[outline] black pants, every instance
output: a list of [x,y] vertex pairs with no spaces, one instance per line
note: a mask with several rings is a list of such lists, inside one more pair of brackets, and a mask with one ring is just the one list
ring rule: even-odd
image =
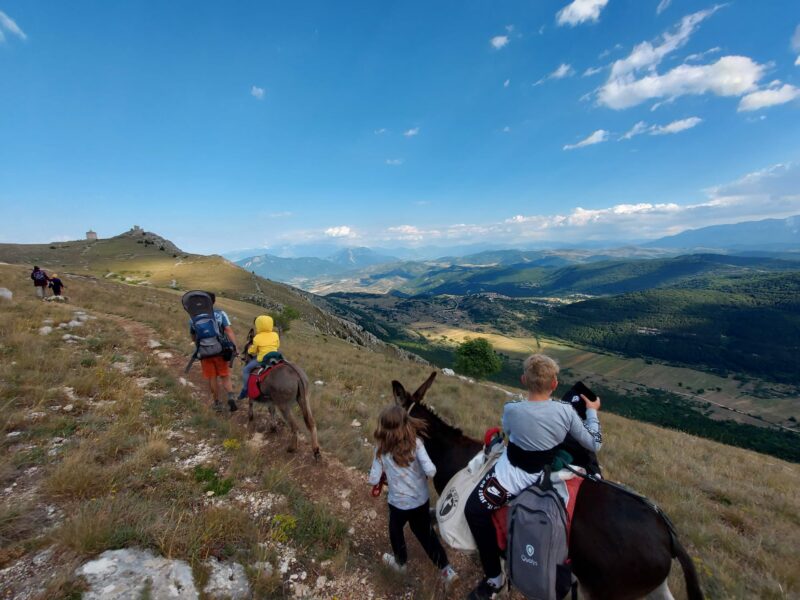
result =
[[484,573],[487,578],[493,578],[499,576],[502,572],[500,557],[500,550],[497,543],[495,528],[492,519],[492,514],[504,505],[511,499],[508,493],[497,481],[494,475],[494,468],[492,468],[475,488],[469,497],[465,506],[465,516],[476,543]]
[[407,550],[403,531],[405,524],[409,523],[411,530],[422,546],[428,556],[435,565],[441,569],[449,564],[446,554],[431,524],[429,500],[422,505],[413,509],[405,510],[397,508],[389,504],[389,530],[391,547],[397,561],[401,566],[407,562]]

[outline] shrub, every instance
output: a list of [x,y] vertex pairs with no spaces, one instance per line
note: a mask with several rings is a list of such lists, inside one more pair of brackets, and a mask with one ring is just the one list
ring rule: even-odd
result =
[[494,351],[489,341],[484,338],[477,338],[473,339],[468,339],[457,347],[454,368],[459,372],[477,379],[482,379],[500,371],[502,367],[502,362],[500,358]]

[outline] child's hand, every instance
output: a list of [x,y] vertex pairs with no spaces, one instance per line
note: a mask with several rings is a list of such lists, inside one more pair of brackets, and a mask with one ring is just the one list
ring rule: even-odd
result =
[[597,397],[595,401],[591,401],[583,394],[579,395],[583,400],[587,408],[588,409],[592,409],[596,411],[600,411],[601,404],[600,397]]

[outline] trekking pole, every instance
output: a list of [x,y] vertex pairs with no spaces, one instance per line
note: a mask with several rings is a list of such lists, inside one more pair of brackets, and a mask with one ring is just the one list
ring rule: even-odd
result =
[[188,374],[193,364],[196,359],[196,353],[193,353],[189,361],[184,370],[184,374]]

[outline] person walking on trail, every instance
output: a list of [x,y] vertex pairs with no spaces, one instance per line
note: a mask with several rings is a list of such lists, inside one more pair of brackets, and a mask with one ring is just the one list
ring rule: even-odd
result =
[[476,543],[485,577],[469,595],[467,600],[490,600],[502,589],[504,582],[492,514],[525,489],[539,482],[544,467],[550,465],[554,457],[553,449],[564,441],[568,433],[587,450],[595,452],[600,449],[602,440],[597,412],[600,408],[600,398],[591,402],[585,395],[581,396],[587,408],[586,420],[582,422],[577,413],[568,402],[552,401],[552,395],[558,384],[559,367],[554,360],[542,354],[534,354],[525,360],[522,381],[528,391],[528,400],[505,404],[501,425],[508,438],[508,445],[496,464],[478,484],[466,501],[465,516]]
[[447,586],[457,578],[457,574],[450,564],[431,522],[429,510],[430,506],[427,478],[435,476],[436,470],[417,434],[422,432],[424,423],[409,416],[403,408],[395,405],[385,408],[380,414],[378,427],[374,433],[377,444],[369,478],[370,485],[378,485],[384,475],[388,484],[389,534],[392,552],[383,554],[383,562],[393,569],[402,573],[406,572],[407,551],[403,530],[407,522],[430,559],[438,568],[443,581]]
[[[233,391],[231,379],[231,367],[228,360],[219,355],[200,359],[203,376],[208,382],[214,410],[220,412],[222,408],[219,396],[221,388],[227,393],[228,404],[231,412],[238,410]],[[214,308],[213,313],[219,329],[235,347],[235,336],[228,315],[222,310]],[[197,341],[194,326],[190,318],[190,334],[193,342]],[[214,293],[209,293],[213,302],[215,298]]]
[[32,271],[30,277],[34,284],[37,297],[44,300],[46,293],[46,289],[50,280],[46,272],[37,266],[34,266]]
[[62,289],[66,289],[66,287],[56,273],[53,273],[49,278],[49,286],[52,290],[54,296],[59,297],[61,296]]
[[242,388],[238,398],[240,400],[244,399],[247,395],[249,377],[252,371],[260,365],[267,354],[279,351],[280,343],[279,335],[273,330],[274,326],[274,322],[272,317],[268,315],[260,315],[255,320],[255,335],[246,351],[247,356],[252,357],[243,368],[242,375]]

